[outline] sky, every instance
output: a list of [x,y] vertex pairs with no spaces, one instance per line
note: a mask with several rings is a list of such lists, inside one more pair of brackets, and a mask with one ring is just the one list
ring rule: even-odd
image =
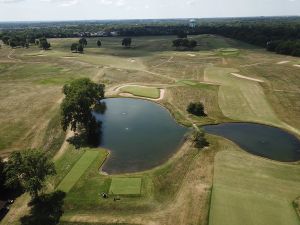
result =
[[74,20],[91,20],[114,19],[148,19],[171,18],[200,18],[223,17],[237,17],[260,16],[275,16],[300,15],[300,0],[0,0],[0,21],[51,21]]

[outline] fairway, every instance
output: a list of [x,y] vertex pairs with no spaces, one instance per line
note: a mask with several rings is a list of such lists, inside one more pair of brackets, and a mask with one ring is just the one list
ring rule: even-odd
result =
[[115,195],[140,195],[141,193],[141,187],[142,179],[140,178],[121,178],[113,177],[112,180],[109,193]]
[[89,167],[97,157],[100,153],[100,151],[94,151],[90,150],[85,152],[71,170],[62,181],[58,186],[57,189],[65,192],[69,192],[76,183]]
[[222,68],[210,67],[205,70],[205,80],[217,83],[221,85],[219,89],[218,98],[219,105],[224,115],[229,118],[236,120],[245,121],[252,121],[277,125],[281,125],[281,121],[277,117],[272,108],[268,102],[262,88],[258,82],[241,78],[235,77],[230,74],[236,71],[236,69],[230,68]]
[[300,170],[299,166],[280,163],[262,159],[247,154],[242,152],[232,152],[224,151],[217,154],[215,161],[214,182],[211,204],[210,217],[210,221],[209,225],[266,225],[270,224],[275,225],[283,225],[281,224],[296,225],[300,223],[292,204],[299,194],[300,180]]
[[160,97],[160,93],[159,89],[152,87],[134,86],[127,86],[120,89],[120,91],[124,93],[128,93],[137,96],[149,98],[156,99]]

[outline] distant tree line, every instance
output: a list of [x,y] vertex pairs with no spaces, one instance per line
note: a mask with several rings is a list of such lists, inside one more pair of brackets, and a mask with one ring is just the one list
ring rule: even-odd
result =
[[77,37],[81,36],[90,37],[91,32],[95,32],[100,30],[109,32],[116,31],[123,37],[129,37],[155,35],[176,35],[181,33],[183,35],[178,36],[179,39],[185,39],[187,34],[191,35],[204,34],[215,34],[235,39],[266,48],[267,50],[282,54],[286,54],[290,55],[299,56],[300,24],[300,17],[267,17],[263,18],[238,18],[197,20],[197,26],[193,28],[188,26],[188,20],[180,20],[136,21],[104,22],[100,24],[96,22],[82,23],[78,22],[62,23],[59,26],[55,23],[44,24],[46,26],[30,25],[21,25],[19,29],[6,28],[1,31],[0,37],[6,45],[10,39],[11,46],[22,46],[26,47],[26,43],[33,44],[38,39],[43,37],[48,38],[54,38]]

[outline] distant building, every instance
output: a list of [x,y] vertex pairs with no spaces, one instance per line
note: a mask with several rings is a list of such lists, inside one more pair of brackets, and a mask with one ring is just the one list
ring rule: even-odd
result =
[[196,27],[196,20],[195,19],[191,19],[189,22],[189,27],[194,28]]

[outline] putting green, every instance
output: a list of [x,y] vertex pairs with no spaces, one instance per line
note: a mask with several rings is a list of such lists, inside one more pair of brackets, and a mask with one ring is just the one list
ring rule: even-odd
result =
[[128,93],[137,96],[149,98],[156,99],[160,97],[160,93],[159,89],[152,87],[134,86],[127,86],[120,89],[121,92]]
[[217,154],[215,161],[215,166],[213,188],[212,194],[209,225],[264,225],[268,224],[277,225],[287,224],[292,225],[298,225],[299,221],[296,213],[292,205],[292,201],[299,195],[300,179],[300,167],[297,165],[292,165],[275,162],[251,156],[244,152],[228,151],[224,151]]
[[89,167],[98,156],[99,156],[100,152],[100,151],[87,150],[81,157],[66,176],[61,182],[58,186],[57,189],[65,192],[69,192],[76,183]]
[[112,178],[112,180],[109,193],[115,195],[140,195],[141,193],[141,187],[142,179],[140,178]]
[[214,82],[220,84],[218,99],[219,105],[224,115],[229,118],[236,120],[257,122],[264,123],[272,124],[281,125],[282,123],[277,117],[267,100],[262,88],[258,82],[240,78],[229,75],[233,72],[237,72],[237,70],[232,68],[226,68],[210,67],[205,70],[205,80],[210,82]]

